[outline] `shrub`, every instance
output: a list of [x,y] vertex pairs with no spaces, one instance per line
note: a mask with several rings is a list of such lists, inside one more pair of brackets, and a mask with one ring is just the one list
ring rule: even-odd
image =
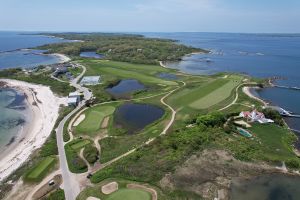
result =
[[91,145],[89,145],[85,147],[83,154],[85,158],[89,163],[94,164],[98,159],[98,152],[97,148]]
[[298,159],[291,159],[287,161],[286,160],[286,165],[290,168],[298,169],[300,167],[300,163]]

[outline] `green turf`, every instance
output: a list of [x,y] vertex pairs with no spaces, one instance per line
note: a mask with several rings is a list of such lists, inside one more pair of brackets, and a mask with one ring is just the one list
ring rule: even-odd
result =
[[[226,79],[227,82],[222,85],[222,86],[215,89],[213,88],[207,87],[210,89],[212,89],[211,92],[199,99],[189,104],[190,107],[197,109],[205,109],[217,104],[229,97],[230,97],[232,91],[235,87],[239,85],[240,82],[238,81],[231,80],[227,81]],[[218,84],[219,86],[222,81],[216,80],[219,82]]]
[[261,142],[264,154],[264,156],[271,160],[279,160],[283,161],[295,157],[295,154],[293,153],[292,146],[288,146],[294,138],[290,131],[285,128],[279,126],[274,124],[253,124],[252,128],[249,129],[251,133],[255,136],[257,136]]
[[87,75],[95,75],[99,74],[104,75],[104,81],[109,76],[114,76],[120,79],[136,79],[144,83],[155,84],[159,84],[163,85],[172,86],[177,85],[177,82],[165,80],[155,77],[156,72],[160,72],[169,71],[159,66],[151,65],[146,65],[132,64],[120,62],[106,61],[89,61],[85,60],[81,62],[88,67]]
[[31,180],[35,180],[42,179],[43,174],[55,163],[55,158],[53,157],[47,157],[40,162],[30,171],[26,177],[27,179]]
[[116,192],[112,193],[107,199],[108,200],[151,200],[151,194],[145,191],[136,189],[121,189]]
[[75,133],[92,133],[96,132],[101,128],[101,124],[104,118],[107,116],[111,115],[115,111],[115,107],[111,106],[97,106],[95,107],[90,108],[83,114],[85,114],[85,118],[75,129]]
[[88,140],[82,140],[78,142],[71,145],[71,148],[75,150],[81,149],[81,148],[90,143],[90,141]]

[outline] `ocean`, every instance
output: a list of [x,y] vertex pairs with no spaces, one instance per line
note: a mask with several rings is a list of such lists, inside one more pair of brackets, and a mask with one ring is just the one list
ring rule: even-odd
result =
[[[260,78],[278,77],[281,78],[275,81],[277,85],[293,87],[300,87],[300,34],[249,34],[227,33],[145,33],[144,35],[150,37],[155,37],[173,39],[183,44],[205,49],[212,52],[208,54],[198,54],[185,57],[179,62],[167,63],[167,67],[178,69],[183,72],[191,74],[215,74],[221,72],[237,72]],[[273,104],[281,107],[296,114],[300,114],[300,90],[276,88],[266,88],[255,92],[258,96]],[[300,131],[300,118],[287,118],[286,120],[290,127]]]
[[[56,43],[66,41],[62,39],[49,37],[45,36],[35,35],[28,35],[28,33],[8,32],[0,32],[0,70],[3,69],[16,67],[20,67],[24,68],[37,66],[43,64],[51,64],[56,63],[60,60],[58,57],[50,55],[41,55],[42,51],[38,50],[32,50],[26,49],[38,46],[51,43]],[[4,149],[18,138],[18,134],[30,117],[28,112],[24,94],[12,88],[8,89],[8,88],[0,89],[0,152]]]
[[43,51],[39,50],[33,50],[27,49],[46,44],[63,42],[64,41],[68,41],[62,39],[39,35],[28,35],[28,32],[0,32],[0,69],[11,68],[17,67],[28,68],[37,66],[45,64],[53,64],[59,62],[59,58],[57,56],[49,55],[42,55]]

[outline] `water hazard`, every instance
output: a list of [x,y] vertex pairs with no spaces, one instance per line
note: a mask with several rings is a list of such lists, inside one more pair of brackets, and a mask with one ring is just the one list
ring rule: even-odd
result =
[[132,134],[142,130],[143,129],[148,125],[152,123],[161,118],[164,114],[164,110],[160,107],[148,104],[142,104],[126,103],[117,108],[117,109],[114,114],[115,126],[121,128],[126,129],[130,135],[131,134]]

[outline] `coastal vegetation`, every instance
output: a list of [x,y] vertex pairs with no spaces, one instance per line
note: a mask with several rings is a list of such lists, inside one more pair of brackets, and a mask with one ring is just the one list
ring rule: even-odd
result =
[[72,87],[67,83],[56,81],[54,81],[51,77],[50,78],[51,74],[50,72],[34,73],[28,74],[24,72],[21,68],[17,68],[13,69],[8,69],[0,70],[0,78],[14,79],[31,83],[37,84],[41,84],[47,86],[49,86],[52,91],[57,94],[63,96],[67,96],[70,92],[74,91],[74,88]]
[[50,170],[50,168],[54,166],[56,159],[57,158],[53,157],[50,156],[45,158],[41,161],[29,171],[28,172],[25,176],[24,178],[26,181],[33,182],[40,182],[47,174]]
[[48,33],[47,35],[64,38],[70,40],[79,40],[83,42],[72,42],[53,44],[45,45],[41,47],[37,47],[40,49],[49,50],[49,53],[60,53],[72,56],[79,56],[80,52],[93,51],[105,56],[105,59],[116,61],[135,63],[152,64],[158,64],[159,61],[176,61],[181,59],[181,57],[187,54],[197,52],[208,52],[204,50],[191,47],[176,43],[174,40],[151,38],[146,38],[140,35],[118,34],[85,33],[81,34],[63,34]]

